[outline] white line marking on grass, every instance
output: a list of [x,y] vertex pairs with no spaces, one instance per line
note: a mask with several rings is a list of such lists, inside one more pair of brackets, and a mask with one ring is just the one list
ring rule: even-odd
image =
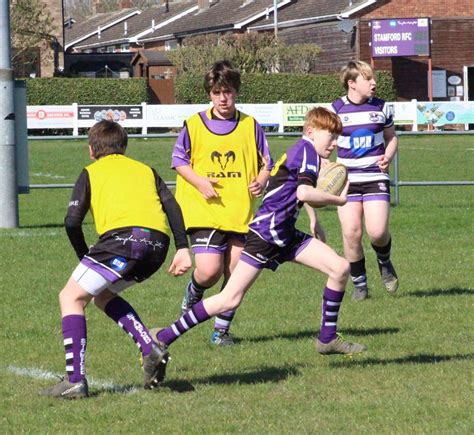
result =
[[[61,374],[56,373],[37,368],[24,368],[11,365],[1,370],[20,376],[43,380],[57,380],[62,377]],[[128,387],[124,385],[116,384],[110,381],[98,380],[88,376],[88,383],[90,386],[111,392],[127,394],[133,394],[139,391],[139,389],[135,387]]]
[[61,234],[63,234],[62,232],[51,230],[53,231],[28,231],[22,230],[24,231],[14,232],[0,232],[0,237],[37,237],[50,236],[55,237]]
[[45,173],[39,172],[37,173],[32,173],[33,176],[44,177],[55,179],[62,179],[66,178],[65,176],[57,175],[49,173]]

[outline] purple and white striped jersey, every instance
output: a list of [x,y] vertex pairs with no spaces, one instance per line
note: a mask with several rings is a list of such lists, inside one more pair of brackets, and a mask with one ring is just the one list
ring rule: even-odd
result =
[[347,96],[338,99],[332,103],[332,109],[340,118],[343,125],[343,133],[339,136],[337,150],[337,161],[345,165],[348,169],[349,180],[354,183],[389,179],[389,175],[381,171],[377,164],[378,158],[385,154],[384,129],[393,126],[393,106],[388,104],[384,100],[373,97],[361,104],[356,104],[350,101]]
[[271,244],[281,247],[287,246],[291,242],[296,230],[295,226],[298,215],[303,203],[297,199],[297,187],[302,184],[315,186],[320,167],[320,159],[310,139],[304,136],[286,151],[275,165],[273,169],[261,204],[253,220],[249,225],[249,229],[261,238]]

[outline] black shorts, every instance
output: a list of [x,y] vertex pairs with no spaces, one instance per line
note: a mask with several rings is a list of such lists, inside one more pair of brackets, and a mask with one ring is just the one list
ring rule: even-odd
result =
[[390,202],[390,180],[377,180],[375,181],[355,183],[350,183],[348,194],[348,202],[380,201],[385,201]]
[[190,238],[192,250],[194,254],[204,253],[225,254],[228,247],[228,243],[230,239],[236,239],[243,244],[245,241],[247,235],[240,233],[230,232],[209,228],[201,228],[197,229],[192,229],[188,230]]
[[168,252],[170,239],[167,235],[159,231],[140,228],[124,228],[107,232],[89,251],[81,262],[98,272],[111,282],[115,282],[117,279],[132,280],[139,282],[148,278],[159,269],[165,260]]
[[275,271],[279,265],[285,262],[291,261],[306,247],[313,237],[300,231],[296,230],[291,242],[289,245],[282,247],[269,243],[251,231],[249,233],[243,250],[240,259],[258,269],[268,268]]

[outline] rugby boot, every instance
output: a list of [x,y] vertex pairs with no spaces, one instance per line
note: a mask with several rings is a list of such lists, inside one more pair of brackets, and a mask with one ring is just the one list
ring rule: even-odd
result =
[[221,329],[216,329],[212,334],[210,340],[211,344],[213,344],[217,346],[231,346],[235,344],[233,339],[229,332],[227,330]]
[[155,334],[159,331],[158,327],[149,331],[153,339],[152,349],[149,355],[142,358],[142,367],[144,371],[144,389],[152,389],[158,387],[165,377],[167,364],[170,358],[169,353],[165,344],[158,341]]
[[364,300],[368,298],[368,288],[366,287],[355,287],[352,294],[352,299],[355,301],[359,301]]
[[367,346],[363,345],[364,344],[353,343],[346,341],[338,334],[337,337],[328,343],[322,343],[318,338],[316,341],[316,349],[321,355],[340,354],[351,355],[361,353],[367,351]]
[[44,396],[60,398],[69,399],[74,399],[87,397],[89,396],[88,385],[87,381],[85,378],[79,382],[73,383],[62,377],[60,382],[42,391],[40,395]]
[[390,260],[382,263],[378,261],[378,265],[381,277],[384,283],[386,289],[388,293],[393,294],[398,290],[399,285],[399,281],[397,275],[393,266]]

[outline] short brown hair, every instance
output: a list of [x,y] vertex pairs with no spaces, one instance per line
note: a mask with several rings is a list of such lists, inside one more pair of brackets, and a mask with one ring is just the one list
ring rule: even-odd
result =
[[110,154],[124,154],[128,143],[128,135],[124,128],[119,124],[115,122],[107,120],[102,120],[90,128],[89,132],[88,139],[95,158],[98,159]]
[[369,80],[374,77],[374,72],[372,67],[367,63],[359,60],[350,61],[350,62],[340,70],[340,80],[346,90],[348,90],[348,80],[356,80],[359,75]]
[[343,128],[342,123],[340,119],[337,115],[322,107],[314,107],[306,113],[304,125],[304,132],[309,126],[318,130],[324,130],[328,131],[333,134],[342,134]]
[[241,83],[241,78],[240,71],[236,68],[234,68],[230,62],[226,60],[222,60],[217,62],[209,69],[204,78],[204,88],[209,95],[213,89],[234,89],[238,94]]

